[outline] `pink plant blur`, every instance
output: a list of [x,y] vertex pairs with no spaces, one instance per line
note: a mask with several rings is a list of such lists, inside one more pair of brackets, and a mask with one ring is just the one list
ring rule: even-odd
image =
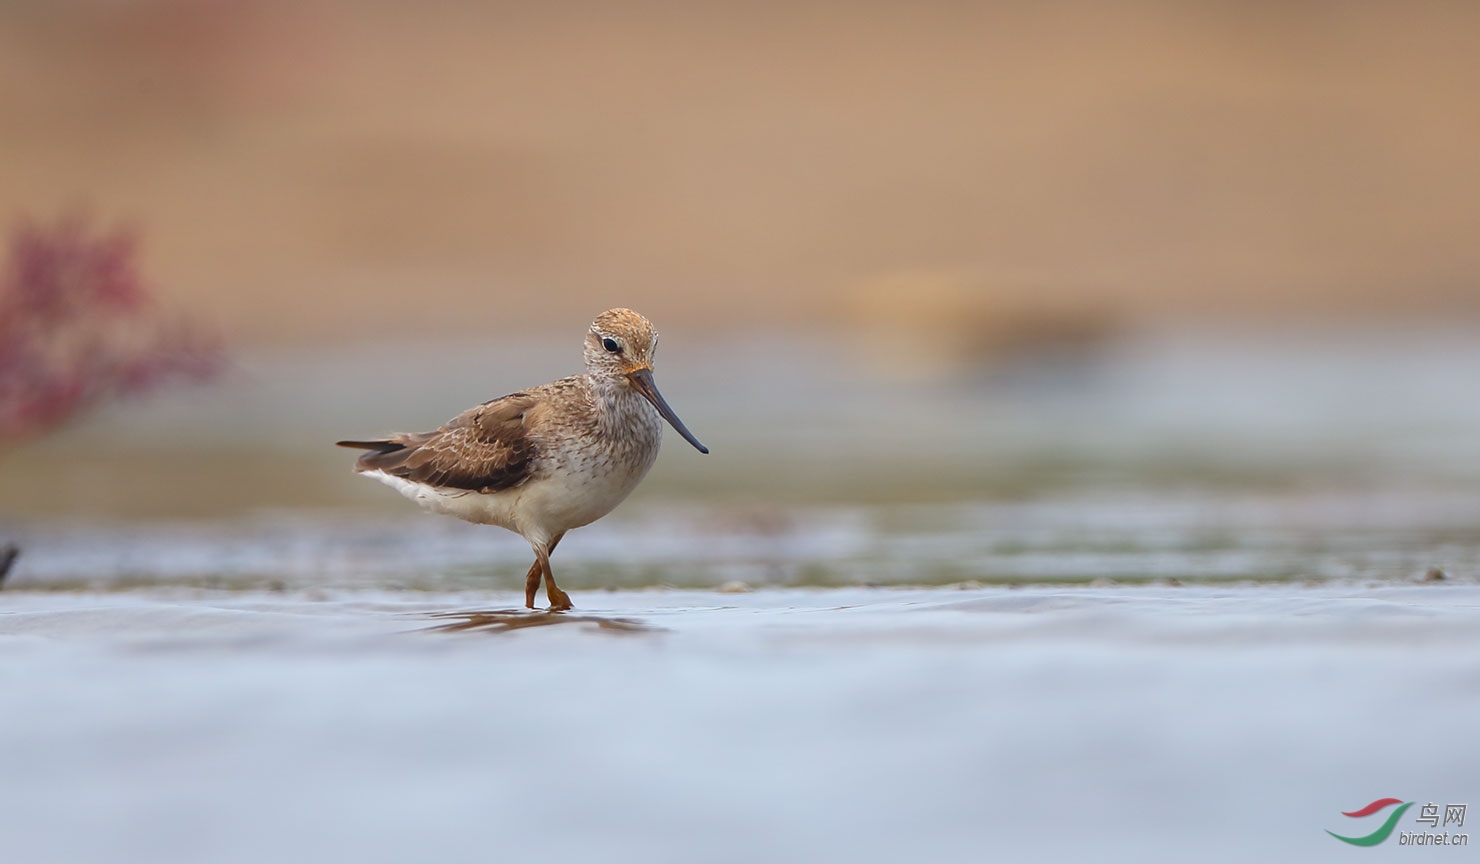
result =
[[13,232],[0,281],[0,444],[35,437],[77,418],[107,399],[144,393],[172,380],[206,380],[220,371],[224,358],[218,339],[185,321],[165,315],[138,273],[134,238],[121,232],[105,235],[92,234],[81,220],[65,220],[52,227],[26,223]]

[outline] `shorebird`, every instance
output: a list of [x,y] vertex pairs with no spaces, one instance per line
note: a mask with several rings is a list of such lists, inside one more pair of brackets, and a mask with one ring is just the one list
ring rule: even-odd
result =
[[670,408],[654,384],[652,365],[658,334],[647,318],[626,308],[604,311],[592,324],[583,342],[586,372],[486,402],[463,412],[434,432],[397,434],[381,440],[339,441],[338,446],[368,450],[356,462],[355,470],[389,485],[428,510],[514,531],[524,537],[536,555],[525,581],[525,605],[531,609],[543,578],[551,611],[572,609],[569,595],[556,585],[549,557],[566,532],[589,524],[610,512],[631,493],[653,465],[661,443],[663,419],[701,453],[709,453]]

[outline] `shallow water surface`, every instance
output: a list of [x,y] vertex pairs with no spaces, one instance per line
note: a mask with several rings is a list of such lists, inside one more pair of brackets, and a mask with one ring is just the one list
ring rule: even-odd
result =
[[691,591],[589,593],[578,616],[517,611],[518,592],[330,590],[322,596],[155,587],[107,593],[18,592],[0,597],[0,830],[10,854],[25,862],[447,860],[486,856],[495,844],[499,859],[980,861],[984,853],[1019,860],[1220,861],[1348,861],[1353,851],[1323,833],[1348,821],[1338,814],[1386,794],[1455,803],[1470,800],[1480,765],[1466,741],[1480,717],[1480,587],[1441,585],[1214,586],[765,589],[744,594]]
[[[879,585],[1018,584],[1112,581],[1129,582],[1403,581],[1440,573],[1450,580],[1473,581],[1480,573],[1480,496],[1461,492],[1325,494],[1184,492],[1103,493],[933,505],[752,507],[711,502],[636,504],[570,536],[553,559],[562,587],[588,592],[594,589]],[[25,551],[10,580],[9,590],[93,590],[162,585],[242,589],[390,588],[400,590],[514,589],[521,586],[531,553],[522,539],[506,531],[423,514],[408,506],[401,515],[282,512],[246,519],[130,523],[48,522],[25,526],[15,535]]]

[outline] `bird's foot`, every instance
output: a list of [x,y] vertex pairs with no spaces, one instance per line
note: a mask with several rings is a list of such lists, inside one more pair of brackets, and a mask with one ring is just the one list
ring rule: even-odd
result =
[[550,603],[549,608],[550,611],[567,611],[573,608],[573,605],[568,594],[562,590],[551,586],[547,586],[547,595]]

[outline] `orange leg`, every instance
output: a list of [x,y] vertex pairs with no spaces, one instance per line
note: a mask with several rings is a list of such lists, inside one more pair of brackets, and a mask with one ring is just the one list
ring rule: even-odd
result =
[[547,596],[550,611],[565,611],[573,608],[568,594],[559,588],[555,583],[550,565],[548,554],[539,555],[538,563],[542,566]]
[[540,586],[542,577],[542,569],[537,559],[531,566],[526,577],[525,594],[526,608],[533,609],[535,597]]
[[[541,583],[542,575],[549,571],[548,554],[552,553],[564,535],[563,531],[552,539],[546,552],[543,567],[537,552],[537,559],[531,566],[526,577],[526,607],[533,610],[535,597]],[[556,593],[563,597],[567,605],[563,608],[570,609],[568,596],[556,587]],[[554,584],[551,578],[550,585]]]

